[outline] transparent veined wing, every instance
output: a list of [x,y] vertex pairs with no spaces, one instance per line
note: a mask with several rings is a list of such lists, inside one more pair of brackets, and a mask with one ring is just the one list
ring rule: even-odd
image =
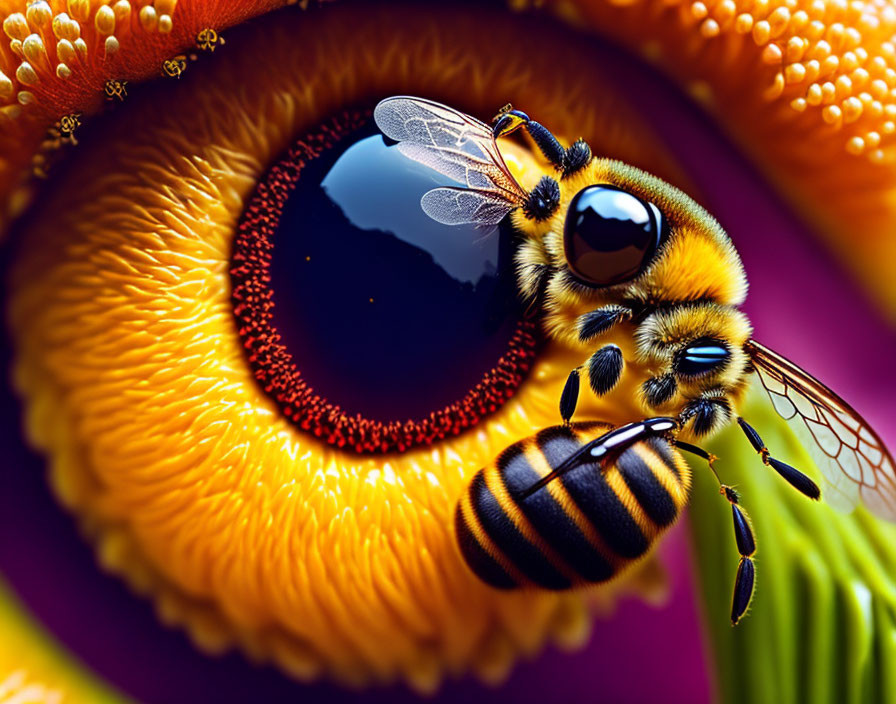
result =
[[[402,154],[437,171],[462,184],[466,188],[440,188],[426,193],[420,203],[430,217],[445,224],[495,224],[511,211],[525,203],[527,195],[510,174],[497,146],[491,128],[483,122],[443,105],[420,98],[400,96],[382,100],[374,109],[374,120],[381,131],[388,137],[399,142],[398,148]],[[468,197],[461,197],[458,191],[465,191]],[[462,209],[470,208],[465,214]]]
[[890,521],[896,521],[896,475],[893,458],[879,436],[853,408],[829,388],[788,360],[755,341],[750,341],[745,347],[759,378],[779,415],[788,421],[818,466],[826,481],[822,494],[827,502],[842,510],[850,510],[860,501],[878,516]]
[[507,207],[505,203],[491,198],[479,191],[462,188],[441,187],[428,191],[421,199],[421,207],[427,215],[438,222],[448,225],[458,225],[468,223],[484,225],[496,225],[513,209]]

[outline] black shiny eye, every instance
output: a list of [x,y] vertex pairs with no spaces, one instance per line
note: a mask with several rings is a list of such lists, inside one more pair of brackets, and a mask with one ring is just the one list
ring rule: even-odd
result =
[[509,223],[491,229],[445,226],[426,216],[419,206],[420,196],[434,185],[450,185],[451,179],[434,179],[432,169],[407,159],[381,136],[365,112],[348,111],[298,140],[269,171],[250,200],[233,246],[231,275],[233,304],[238,329],[256,379],[293,424],[338,447],[366,453],[399,451],[436,442],[473,426],[512,397],[534,359],[538,342],[536,323],[525,318],[517,296],[513,260],[515,235]]
[[586,187],[577,193],[570,203],[564,227],[564,249],[569,268],[577,279],[591,286],[608,286],[632,279],[645,268],[657,251],[662,238],[662,215],[656,206],[614,186],[605,184]]
[[730,350],[723,342],[710,338],[701,338],[692,342],[677,354],[675,365],[676,370],[684,376],[697,377],[718,369],[725,365],[730,358]]

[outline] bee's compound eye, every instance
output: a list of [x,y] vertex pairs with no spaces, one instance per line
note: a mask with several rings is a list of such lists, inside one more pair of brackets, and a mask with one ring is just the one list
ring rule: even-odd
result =
[[662,230],[662,217],[657,207],[619,188],[609,185],[596,185],[584,188],[573,197],[567,213],[564,230],[564,249],[569,268],[578,279],[591,286],[608,286],[632,279],[650,262],[659,247]]
[[678,353],[675,362],[675,368],[681,375],[691,377],[698,377],[718,369],[725,365],[730,358],[731,354],[729,348],[721,341],[710,338],[701,338],[690,343]]

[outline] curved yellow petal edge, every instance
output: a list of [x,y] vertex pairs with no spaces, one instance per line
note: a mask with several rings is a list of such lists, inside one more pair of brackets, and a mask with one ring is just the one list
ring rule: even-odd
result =
[[4,582],[0,578],[0,701],[28,704],[117,704],[126,700],[95,678],[82,664],[78,662],[47,635],[37,623],[30,619],[25,608],[15,597]]

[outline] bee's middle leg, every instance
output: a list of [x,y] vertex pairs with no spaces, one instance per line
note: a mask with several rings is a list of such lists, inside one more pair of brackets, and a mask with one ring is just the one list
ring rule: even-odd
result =
[[611,343],[603,346],[594,353],[585,364],[572,370],[569,375],[561,396],[559,408],[564,423],[568,423],[574,414],[577,404],[580,387],[580,375],[583,370],[587,370],[589,385],[596,395],[601,396],[612,390],[616,385],[621,377],[624,366],[623,356],[621,350],[617,345]]
[[[624,366],[624,360],[620,348],[614,344],[606,344],[597,350],[586,363],[571,371],[563,390],[560,401],[560,412],[564,423],[568,423],[575,411],[579,394],[581,372],[587,369],[589,385],[597,396],[602,396],[612,390],[620,379]],[[576,333],[579,341],[585,343],[591,342],[625,320],[630,320],[634,314],[631,309],[622,305],[610,304],[581,315],[576,322]]]

